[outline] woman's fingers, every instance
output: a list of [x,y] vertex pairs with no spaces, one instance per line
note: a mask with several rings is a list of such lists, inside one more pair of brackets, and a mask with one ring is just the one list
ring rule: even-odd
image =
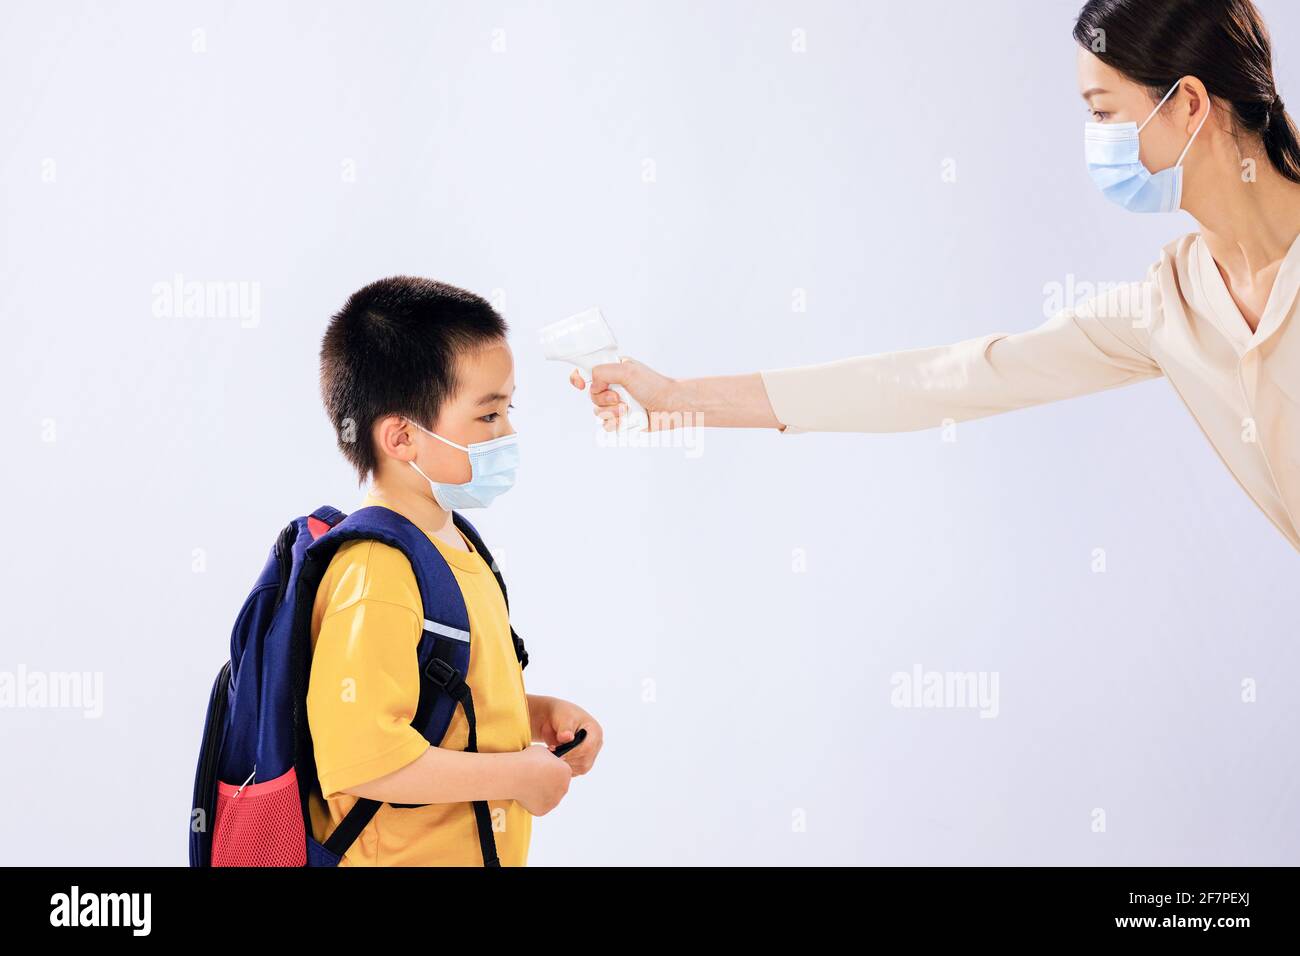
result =
[[[621,396],[612,388],[605,386],[598,389],[593,379],[591,397],[593,404],[600,407],[611,407],[616,406],[622,402]],[[586,388],[586,383],[579,371],[575,369],[570,374],[569,381],[575,388],[582,390]]]
[[616,430],[620,417],[627,412],[627,406],[621,403],[612,407],[597,407],[593,408],[593,412],[600,421],[604,430],[610,431]]
[[640,367],[632,360],[626,360],[621,362],[598,365],[591,369],[593,390],[598,392],[608,390],[613,385],[622,385],[626,387],[630,385],[629,377],[634,376]]
[[[627,407],[619,393],[607,384],[603,384],[598,388],[594,377],[590,395],[593,406],[593,413],[598,417],[604,430],[613,431],[617,429],[621,416],[627,412]],[[575,369],[570,373],[569,380],[572,386],[580,390],[585,388],[586,384],[579,370]]]

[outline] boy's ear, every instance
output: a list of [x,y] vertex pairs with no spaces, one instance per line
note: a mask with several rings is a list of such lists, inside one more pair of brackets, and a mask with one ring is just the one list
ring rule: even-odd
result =
[[379,455],[405,462],[413,460],[415,456],[415,450],[411,434],[412,426],[401,416],[393,414],[384,416],[375,422],[374,429],[374,439],[375,447]]

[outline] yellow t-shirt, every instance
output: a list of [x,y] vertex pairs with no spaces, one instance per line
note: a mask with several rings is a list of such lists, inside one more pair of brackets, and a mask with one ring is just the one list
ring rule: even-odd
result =
[[[313,835],[322,843],[358,799],[343,791],[393,772],[419,757],[430,744],[410,723],[420,698],[417,647],[423,628],[423,607],[414,573],[403,553],[377,541],[353,541],[341,546],[327,569],[317,593],[312,620],[312,654],[307,706],[320,786],[309,798]],[[471,656],[467,681],[473,694],[479,752],[516,752],[531,745],[531,728],[521,666],[516,659],[505,602],[492,572],[478,552],[460,550],[430,537],[448,563],[465,599],[471,632]],[[342,859],[340,866],[401,865],[481,866],[483,862],[471,803],[446,803],[399,809],[384,803]],[[503,866],[525,866],[533,817],[515,800],[489,800],[498,855]],[[468,725],[463,709],[457,705],[441,747],[462,751],[468,745]],[[368,496],[362,506],[383,504]]]

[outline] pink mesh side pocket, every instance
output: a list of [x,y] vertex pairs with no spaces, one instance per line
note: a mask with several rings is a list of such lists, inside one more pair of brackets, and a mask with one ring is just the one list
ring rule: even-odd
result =
[[241,786],[219,781],[211,857],[212,867],[306,866],[306,844],[303,819],[295,770],[291,767],[286,773],[269,781]]

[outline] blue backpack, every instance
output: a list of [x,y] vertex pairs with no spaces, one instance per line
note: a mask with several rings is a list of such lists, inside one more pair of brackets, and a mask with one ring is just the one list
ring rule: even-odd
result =
[[[318,586],[334,554],[344,542],[370,538],[399,549],[412,564],[423,605],[424,630],[416,649],[421,676],[418,706],[411,724],[434,746],[441,744],[457,704],[463,708],[468,724],[468,752],[478,750],[472,693],[465,681],[470,659],[471,637],[464,599],[448,564],[424,533],[404,517],[384,507],[365,507],[348,517],[333,507],[321,507],[308,516],[295,518],[283,530],[232,628],[230,660],[221,667],[210,696],[195,779],[189,848],[191,866],[336,866],[382,803],[361,797],[323,844],[313,838],[308,796],[319,787],[306,709],[311,653],[310,623]],[[473,803],[484,866],[499,866],[489,808],[485,800]],[[508,606],[504,581],[477,532],[460,514],[452,512],[454,522],[494,572]],[[524,644],[511,628],[518,663],[525,667],[528,659]]]

